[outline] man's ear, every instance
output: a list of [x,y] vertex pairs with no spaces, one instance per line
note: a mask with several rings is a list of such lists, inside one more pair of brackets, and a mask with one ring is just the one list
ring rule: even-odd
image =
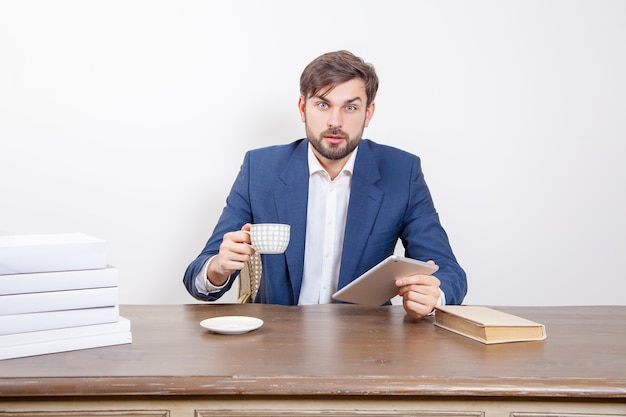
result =
[[301,95],[299,98],[298,103],[298,107],[301,117],[302,122],[306,122],[305,110],[306,106],[306,101],[305,97]]
[[368,127],[369,122],[373,116],[375,111],[375,102],[371,102],[373,103],[370,103],[366,110],[366,115],[365,120],[364,127]]

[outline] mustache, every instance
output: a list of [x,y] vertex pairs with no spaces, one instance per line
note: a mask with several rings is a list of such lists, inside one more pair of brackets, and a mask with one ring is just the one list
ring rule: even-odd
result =
[[331,136],[336,137],[340,137],[344,139],[348,139],[349,135],[345,132],[339,128],[331,128],[324,131],[320,134],[320,137]]

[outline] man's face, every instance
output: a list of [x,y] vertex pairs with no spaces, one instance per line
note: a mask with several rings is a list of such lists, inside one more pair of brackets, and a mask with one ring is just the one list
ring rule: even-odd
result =
[[332,161],[345,161],[360,142],[365,127],[367,127],[374,112],[374,102],[367,106],[367,99],[364,81],[357,78],[338,85],[328,92],[327,88],[321,89],[319,95],[304,98],[300,96],[299,107],[302,120],[305,124],[307,138],[313,147],[313,151],[321,162],[333,163]]

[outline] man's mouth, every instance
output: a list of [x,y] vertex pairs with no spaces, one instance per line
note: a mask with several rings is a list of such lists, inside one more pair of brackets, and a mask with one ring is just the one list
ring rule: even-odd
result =
[[326,141],[334,145],[339,144],[345,140],[343,136],[325,136]]
[[322,134],[322,136],[326,141],[332,145],[337,145],[347,140],[348,136],[341,131],[337,130],[328,130]]

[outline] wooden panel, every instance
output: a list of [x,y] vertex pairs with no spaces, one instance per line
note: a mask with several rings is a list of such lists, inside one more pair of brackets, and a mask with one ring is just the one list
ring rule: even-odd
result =
[[267,417],[272,416],[281,417],[364,416],[379,417],[386,416],[465,417],[624,417],[626,413],[626,402],[546,399],[519,400],[515,401],[495,398],[482,399],[464,398],[466,399],[402,397],[387,398],[375,396],[348,397],[248,396],[189,397],[185,396],[157,397],[139,397],[129,395],[123,397],[83,398],[32,398],[16,399],[0,398],[0,417],[174,417]]
[[353,410],[353,411],[325,409],[301,411],[284,409],[286,410],[277,409],[269,410],[262,409],[230,410],[223,409],[221,410],[195,410],[195,417],[248,417],[252,416],[257,417],[321,417],[325,416],[340,417],[380,417],[384,416],[403,417],[484,417],[484,413],[480,412],[445,412],[418,410]]
[[69,403],[67,411],[34,411],[6,412],[0,411],[0,417],[170,417],[170,414],[168,410],[109,410],[105,411],[99,410],[78,410],[71,408],[71,403]]
[[626,410],[621,414],[613,414],[591,413],[574,413],[554,412],[550,412],[540,413],[542,412],[535,413],[513,412],[510,413],[510,417],[622,417],[626,416]]

